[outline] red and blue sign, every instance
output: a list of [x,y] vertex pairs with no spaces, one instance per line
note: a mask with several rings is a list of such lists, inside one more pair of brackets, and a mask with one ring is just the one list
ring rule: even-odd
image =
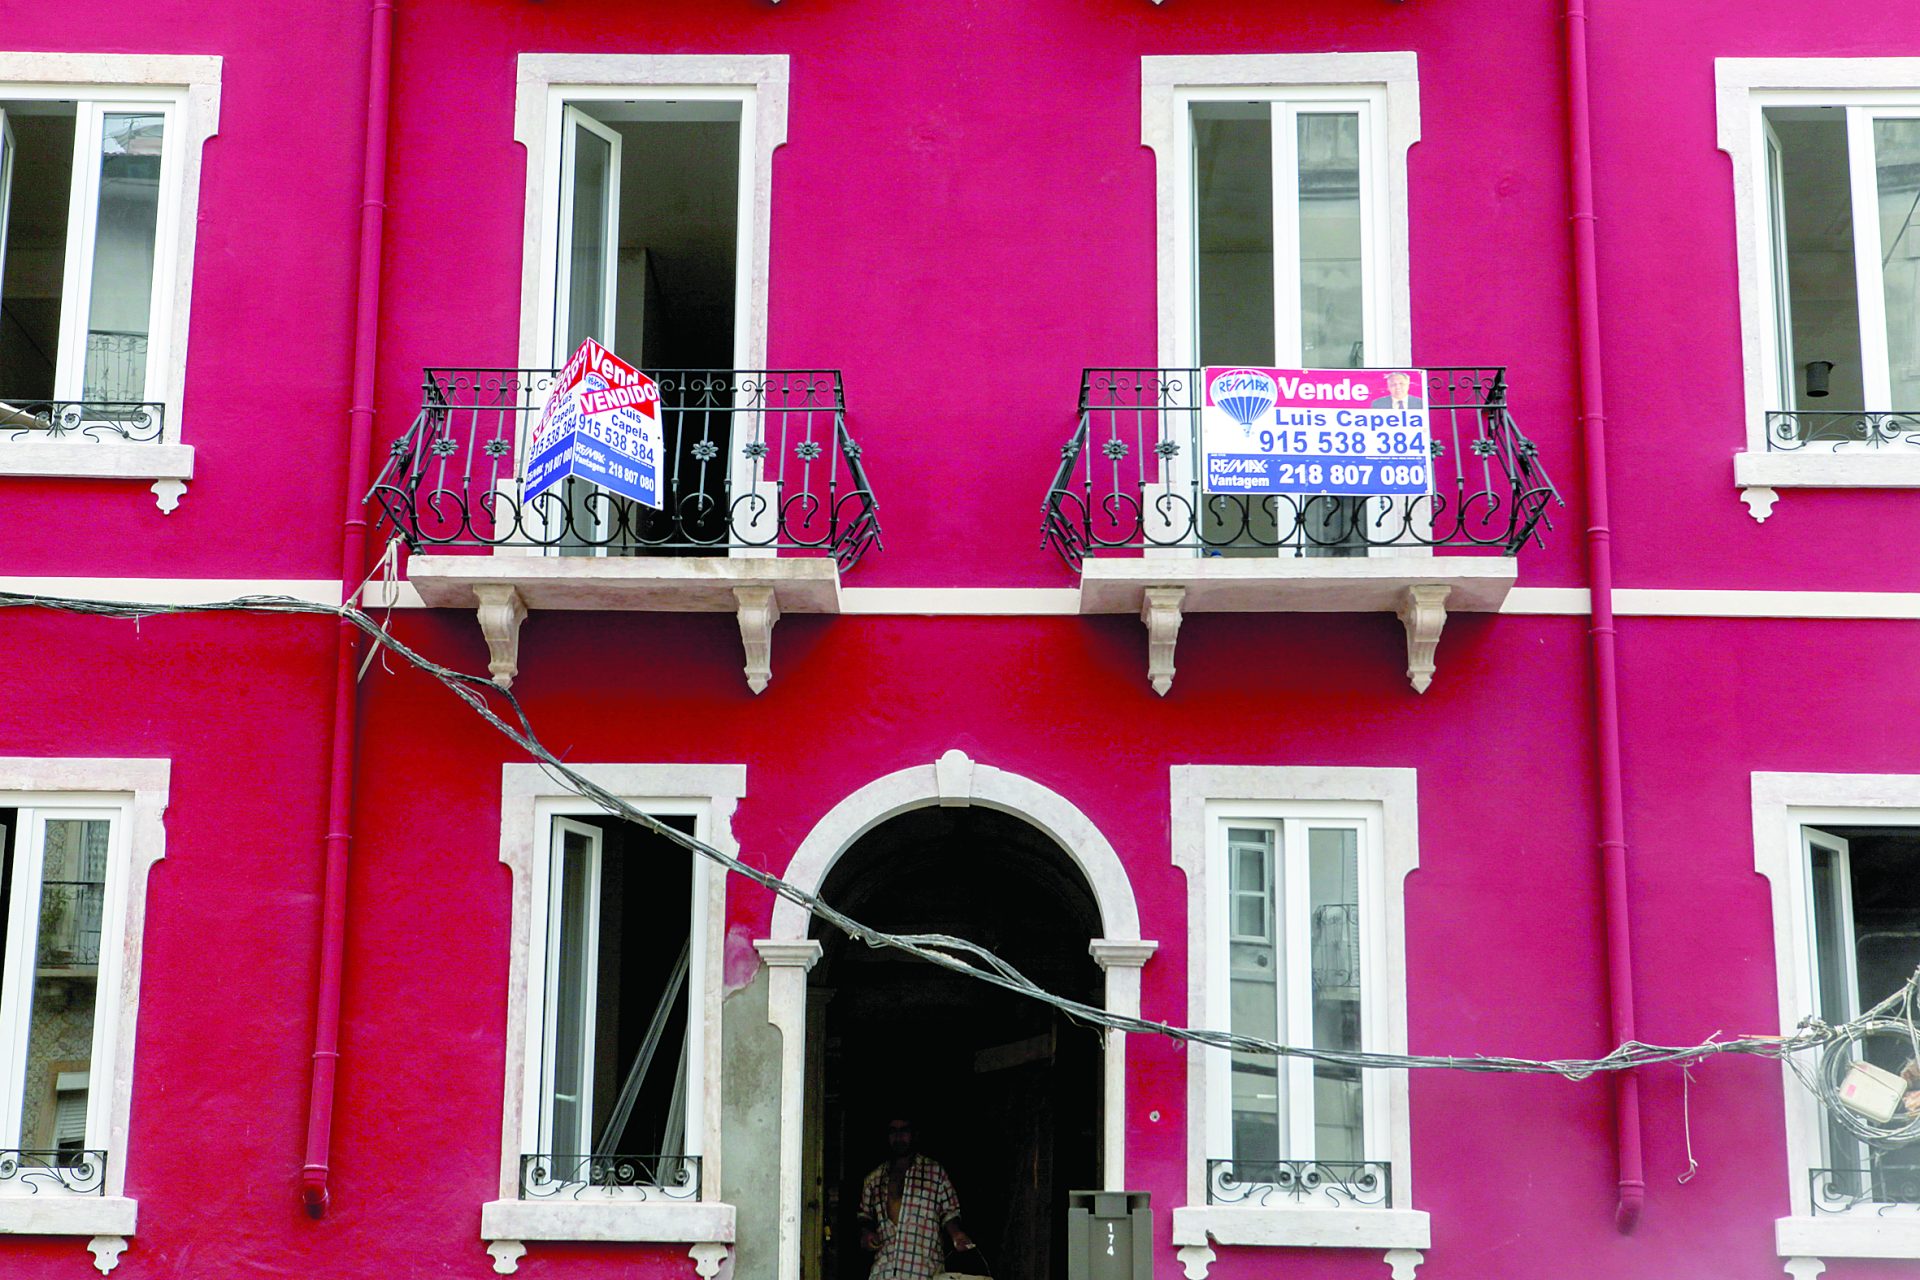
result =
[[522,501],[531,501],[567,477],[577,477],[653,509],[662,509],[662,436],[658,383],[589,338],[581,345],[559,375],[529,442],[529,459],[523,479]]
[[1389,496],[1420,496],[1432,491],[1432,460],[1424,370],[1312,370],[1210,366],[1202,371],[1203,401],[1201,411],[1202,490],[1211,494]]

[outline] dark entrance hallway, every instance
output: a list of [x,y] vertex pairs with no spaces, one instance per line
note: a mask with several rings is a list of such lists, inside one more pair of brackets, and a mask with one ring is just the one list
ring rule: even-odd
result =
[[[805,1222],[802,1234],[804,1280],[865,1280],[870,1263],[854,1220],[862,1180],[886,1158],[885,1122],[903,1113],[914,1120],[920,1150],[945,1164],[959,1192],[965,1226],[1000,1280],[1061,1280],[1064,1276],[1066,1190],[1098,1186],[1103,1048],[1098,1034],[1037,1003],[892,952],[874,951],[815,924],[825,954],[811,975]],[[1048,836],[1011,815],[977,807],[919,809],[881,824],[841,856],[823,886],[823,898],[855,917],[891,932],[952,934],[986,946],[1048,989],[1100,1004],[1104,982],[1087,944],[1101,933],[1098,909],[1081,872]]]

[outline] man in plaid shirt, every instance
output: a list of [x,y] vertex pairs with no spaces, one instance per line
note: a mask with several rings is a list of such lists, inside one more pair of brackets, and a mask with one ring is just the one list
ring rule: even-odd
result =
[[925,1280],[946,1269],[943,1233],[960,1252],[974,1247],[959,1222],[960,1205],[950,1178],[939,1163],[915,1151],[911,1121],[896,1118],[888,1124],[889,1161],[875,1169],[864,1181],[857,1212],[863,1246],[876,1254],[868,1280]]

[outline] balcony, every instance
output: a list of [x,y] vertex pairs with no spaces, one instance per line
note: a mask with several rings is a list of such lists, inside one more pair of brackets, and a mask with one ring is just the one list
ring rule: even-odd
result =
[[519,628],[530,609],[589,609],[737,613],[745,646],[747,684],[758,694],[770,680],[771,629],[782,613],[837,613],[840,577],[880,543],[877,507],[857,445],[848,433],[842,378],[835,370],[649,370],[660,385],[664,476],[663,506],[658,511],[573,479],[526,500],[521,481],[530,431],[554,385],[556,370],[428,369],[419,413],[393,448],[367,499],[410,551],[408,578],[428,605],[476,608],[491,651],[491,673],[505,687],[517,673]]
[[1419,693],[1431,683],[1436,647],[1448,610],[1496,611],[1516,579],[1516,552],[1551,528],[1548,509],[1561,501],[1530,440],[1520,432],[1509,411],[1504,367],[1429,368],[1427,414],[1434,469],[1432,491],[1415,496],[1350,497],[1204,493],[1196,461],[1200,456],[1201,370],[1173,368],[1091,368],[1083,373],[1076,426],[1045,500],[1043,538],[1080,576],[1080,611],[1087,614],[1139,613],[1148,628],[1150,683],[1163,696],[1172,685],[1175,643],[1182,615],[1192,612],[1395,612],[1408,632],[1408,679]]
[[1211,1205],[1228,1205],[1265,1208],[1281,1205],[1311,1205],[1330,1208],[1392,1208],[1391,1164],[1380,1161],[1249,1160],[1211,1159],[1207,1161],[1207,1202]]

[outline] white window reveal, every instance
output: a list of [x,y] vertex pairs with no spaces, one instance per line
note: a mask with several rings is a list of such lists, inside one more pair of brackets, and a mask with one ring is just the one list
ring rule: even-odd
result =
[[[1371,837],[1365,819],[1296,819],[1269,821],[1221,818],[1227,901],[1221,905],[1228,927],[1224,982],[1232,1032],[1270,1041],[1323,1049],[1360,1051],[1372,1037],[1362,1035],[1370,1008],[1361,944],[1362,896],[1359,849]],[[1281,1193],[1302,1203],[1339,1207],[1391,1207],[1391,1160],[1383,1142],[1384,1080],[1376,1073],[1304,1059],[1218,1052],[1208,1055],[1216,1086],[1208,1091],[1218,1111],[1211,1124],[1207,1195],[1215,1203],[1255,1202]]]
[[85,1195],[101,1191],[107,1159],[108,1108],[87,1087],[93,1063],[110,1061],[115,1022],[103,1012],[115,1008],[118,979],[113,947],[102,948],[102,940],[120,935],[125,861],[123,809],[71,805],[51,797],[0,811],[0,828],[6,829],[4,950],[0,975],[0,1153],[0,1194]]
[[1735,458],[1735,478],[1756,520],[1769,517],[1779,488],[1805,486],[1920,487],[1920,58],[1718,59],[1716,65],[1719,141],[1732,160],[1747,413],[1746,451]]
[[98,1268],[110,1272],[136,1226],[137,1206],[125,1193],[148,871],[163,854],[170,767],[165,759],[64,759],[0,756],[0,1237],[29,1234],[89,1237]]
[[1769,441],[1783,447],[1815,447],[1832,452],[1920,448],[1920,100],[1919,96],[1902,102],[1771,105],[1763,106],[1769,282],[1772,301]]
[[[1788,1031],[1810,1015],[1838,1024],[1875,1005],[1904,983],[1920,963],[1920,787],[1920,775],[1760,773],[1752,778],[1755,869],[1770,880],[1780,1026]],[[1873,1149],[1834,1123],[1790,1068],[1782,1066],[1789,1215],[1775,1220],[1776,1250],[1795,1274],[1814,1274],[1819,1259],[1850,1257],[1920,1259],[1920,1161],[1912,1151]],[[1863,1057],[1885,1070],[1900,1073],[1914,1054],[1902,1035],[1865,1037]]]
[[[667,837],[612,816],[556,786],[537,765],[507,765],[503,773],[501,858],[513,870],[513,928],[499,1196],[481,1206],[480,1233],[501,1272],[511,1272],[531,1242],[576,1240],[676,1242],[692,1246],[698,1258],[716,1262],[735,1237],[735,1209],[720,1201],[720,1013],[726,882],[723,873]],[[655,819],[725,851],[737,852],[730,819],[744,789],[745,769],[736,765],[582,765],[583,773]]]
[[[1800,827],[1811,927],[1805,942],[1818,1016],[1833,1026],[1850,1021],[1903,987],[1920,965],[1920,826],[1852,826],[1831,822]],[[1821,1163],[1808,1170],[1814,1214],[1845,1213],[1868,1205],[1877,1213],[1920,1213],[1920,1149],[1871,1147],[1837,1124],[1828,1124],[1821,1135]],[[1914,1047],[1891,1036],[1866,1040],[1865,1059],[1896,1075],[1920,1070]]]
[[[1411,770],[1184,765],[1173,770],[1174,859],[1188,874],[1191,932],[1190,1021],[1254,1039],[1331,1052],[1405,1053],[1405,959],[1402,883],[1416,861],[1415,778]],[[1174,1210],[1174,1239],[1191,1274],[1211,1263],[1211,1245],[1370,1246],[1411,1253],[1429,1243],[1427,1216],[1414,1208],[1405,1073],[1308,1058],[1210,1048],[1194,1056],[1189,1076],[1188,1203]]]
[[154,478],[163,510],[171,511],[191,473],[192,451],[183,445],[180,425],[201,150],[216,125],[220,68],[218,57],[0,53],[0,474]]
[[[696,907],[704,898],[704,871],[687,851],[637,825],[599,817],[554,817],[544,879],[546,904],[538,981],[540,1051],[530,1081],[539,1109],[527,1115],[529,1142],[522,1158],[522,1197],[605,1195],[698,1199],[700,1096],[688,1082],[700,1078],[702,1045],[692,995],[702,981]],[[690,833],[694,823],[682,818],[675,823]]]

